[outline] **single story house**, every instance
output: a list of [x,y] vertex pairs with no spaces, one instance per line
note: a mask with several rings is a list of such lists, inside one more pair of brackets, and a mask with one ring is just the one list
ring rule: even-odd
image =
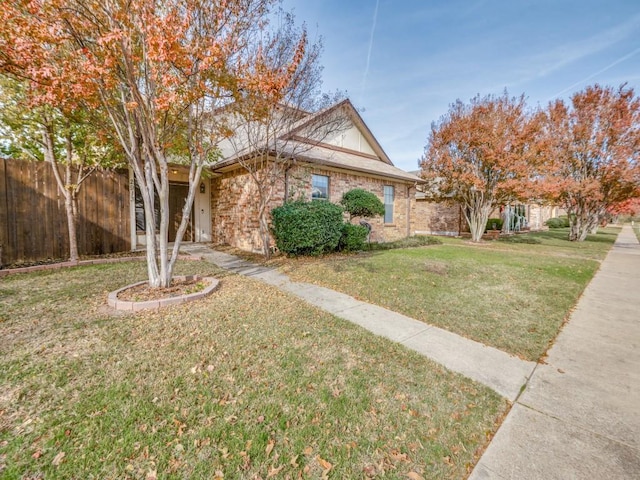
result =
[[[317,113],[299,112],[299,117],[284,131],[278,132],[277,148],[288,149],[291,157],[282,176],[277,178],[268,210],[283,204],[286,199],[298,198],[339,202],[344,193],[356,187],[375,193],[385,205],[385,217],[368,219],[372,226],[371,241],[390,241],[414,235],[420,212],[416,210],[416,186],[424,181],[418,176],[395,167],[390,159],[349,100],[345,100]],[[210,166],[200,185],[194,201],[191,226],[183,241],[208,242],[215,244],[226,244],[249,251],[260,251],[257,188],[246,166],[254,155],[264,155],[264,151],[257,152],[252,150],[253,145],[238,147],[238,138],[232,138],[219,144],[224,158]],[[170,214],[179,224],[180,212],[188,191],[186,171],[177,166],[170,171]],[[142,207],[135,197],[135,183],[131,175],[131,239],[134,249],[144,243],[144,220]],[[305,135],[329,116],[337,127],[320,138]],[[176,227],[169,231],[170,242],[175,236]],[[235,136],[242,136],[239,128]],[[284,158],[281,151],[278,158]]]

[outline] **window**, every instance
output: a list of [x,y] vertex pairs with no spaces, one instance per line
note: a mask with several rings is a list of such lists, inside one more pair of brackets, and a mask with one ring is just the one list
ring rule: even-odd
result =
[[384,205],[385,209],[384,218],[384,223],[393,223],[393,216],[394,194],[394,186],[384,186]]
[[312,175],[312,192],[311,196],[312,200],[329,200],[329,177],[321,175]]

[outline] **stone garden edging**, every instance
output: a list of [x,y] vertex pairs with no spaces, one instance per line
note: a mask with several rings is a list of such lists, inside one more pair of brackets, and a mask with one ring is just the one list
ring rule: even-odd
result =
[[119,293],[130,288],[147,283],[147,281],[138,282],[121,288],[109,293],[107,301],[109,306],[117,310],[128,311],[137,311],[151,309],[158,309],[167,306],[180,304],[194,301],[206,297],[218,288],[219,284],[219,280],[212,277],[202,277],[198,275],[189,275],[185,276],[174,276],[174,280],[189,281],[206,281],[210,283],[201,291],[189,294],[170,297],[155,300],[139,301],[140,302],[120,300],[117,297]]

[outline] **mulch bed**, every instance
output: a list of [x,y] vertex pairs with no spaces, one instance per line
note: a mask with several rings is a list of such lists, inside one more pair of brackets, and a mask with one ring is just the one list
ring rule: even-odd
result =
[[170,287],[164,288],[153,288],[146,284],[138,285],[124,290],[118,294],[118,300],[137,302],[156,300],[181,296],[197,292],[203,290],[206,285],[202,280],[177,280],[173,279]]

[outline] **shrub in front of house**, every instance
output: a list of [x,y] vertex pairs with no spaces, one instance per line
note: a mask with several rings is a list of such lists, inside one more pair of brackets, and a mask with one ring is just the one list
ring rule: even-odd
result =
[[369,231],[366,227],[360,225],[356,225],[348,223],[344,223],[342,229],[342,234],[338,249],[349,252],[359,251],[364,249]]
[[548,219],[545,223],[549,228],[565,228],[569,227],[569,220],[568,216],[559,216],[561,217],[552,218]]
[[337,250],[343,231],[343,209],[338,205],[325,201],[315,201],[308,202],[302,201],[289,202],[272,210],[272,230],[278,248],[281,252],[291,255],[319,255]]
[[384,203],[373,193],[360,188],[356,188],[344,193],[340,203],[349,214],[351,218],[356,217],[372,217],[384,215],[385,211]]
[[499,218],[489,218],[487,221],[485,231],[490,230],[501,230],[503,225],[503,220]]

